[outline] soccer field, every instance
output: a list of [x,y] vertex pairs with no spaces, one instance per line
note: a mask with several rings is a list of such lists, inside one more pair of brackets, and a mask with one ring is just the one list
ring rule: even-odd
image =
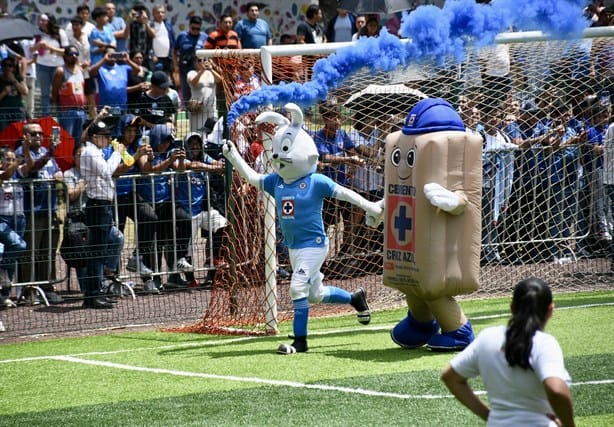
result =
[[[188,425],[251,426],[290,425],[313,426],[387,425],[410,426],[475,426],[483,424],[452,398],[438,378],[453,354],[434,354],[424,349],[409,351],[397,347],[389,337],[390,328],[405,314],[402,310],[374,312],[372,323],[367,328],[357,324],[354,316],[314,319],[310,324],[310,352],[289,356],[276,355],[275,350],[292,327],[289,323],[282,325],[282,335],[275,337],[234,337],[154,332],[135,332],[1,345],[0,366],[2,390],[0,394],[0,426],[183,426]],[[563,348],[567,367],[574,381],[572,389],[578,426],[614,426],[614,291],[555,295],[555,313],[546,330],[556,336]],[[506,323],[510,299],[464,300],[462,304],[477,332],[486,327]],[[473,381],[474,388],[483,390],[480,381]]]

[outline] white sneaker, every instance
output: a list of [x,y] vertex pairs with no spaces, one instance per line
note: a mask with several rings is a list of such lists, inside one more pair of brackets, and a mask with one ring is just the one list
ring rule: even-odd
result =
[[14,303],[10,297],[2,296],[0,296],[0,306],[2,306],[6,308],[15,308],[16,306],[15,301]]
[[126,266],[126,269],[131,272],[137,272],[139,269],[140,274],[144,276],[148,276],[153,274],[153,271],[145,265],[142,259],[142,255],[138,257],[138,266],[137,263],[137,257],[133,255],[129,260]]
[[178,261],[176,266],[178,271],[186,272],[190,272],[193,271],[193,266],[189,263],[185,257],[183,257]]
[[573,259],[570,257],[565,256],[560,258],[556,257],[554,259],[554,264],[560,265],[564,265],[569,264],[573,262]]
[[9,279],[8,272],[4,269],[0,268],[0,289],[10,289],[12,286],[11,280]]

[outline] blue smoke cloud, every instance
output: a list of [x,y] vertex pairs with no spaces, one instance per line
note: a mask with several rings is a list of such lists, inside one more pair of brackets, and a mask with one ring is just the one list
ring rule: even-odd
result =
[[294,83],[265,86],[231,104],[228,119],[229,126],[241,115],[266,104],[281,105],[290,102],[303,106],[309,106],[326,98],[329,91],[337,88],[344,80],[363,67],[367,67],[372,71],[390,71],[399,66],[430,61],[443,65],[444,59],[452,57],[459,62],[463,60],[468,46],[480,47],[493,44],[497,34],[512,28],[521,31],[540,30],[556,39],[578,38],[589,24],[582,12],[588,0],[494,0],[489,4],[478,4],[473,0],[447,0],[442,9],[431,5],[417,7],[413,12],[403,14],[400,32],[402,37],[410,39],[410,43],[402,43],[399,38],[382,30],[379,38],[363,38],[353,45],[339,50],[328,57],[319,60],[314,64],[312,80],[302,84]]

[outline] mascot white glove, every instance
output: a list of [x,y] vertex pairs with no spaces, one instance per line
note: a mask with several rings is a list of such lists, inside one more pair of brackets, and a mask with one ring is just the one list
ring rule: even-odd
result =
[[382,223],[384,214],[384,201],[383,199],[378,202],[372,203],[371,201],[368,205],[375,205],[371,207],[365,207],[366,217],[366,225],[373,228],[376,228]]
[[464,201],[460,196],[436,183],[428,183],[424,185],[425,197],[430,201],[432,205],[439,208],[448,213],[455,215],[461,214],[465,205]]
[[228,140],[223,140],[222,152],[225,158],[232,163],[240,175],[248,181],[252,185],[258,187],[260,181],[261,175],[252,169],[239,153],[232,141]]
[[371,202],[366,199],[354,191],[340,185],[337,185],[333,197],[339,200],[346,201],[365,210],[366,220],[366,224],[371,227],[377,227],[382,220],[383,216],[383,200],[379,202]]

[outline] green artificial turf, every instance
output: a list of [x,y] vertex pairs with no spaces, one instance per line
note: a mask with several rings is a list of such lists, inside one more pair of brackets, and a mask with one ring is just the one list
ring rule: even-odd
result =
[[[288,342],[291,323],[283,323],[279,337],[234,337],[152,332],[113,333],[108,335],[0,345],[0,426],[236,426],[296,425],[301,426],[471,426],[482,425],[479,420],[452,398],[438,378],[453,354],[432,353],[423,348],[409,351],[397,347],[388,336],[392,326],[405,315],[404,310],[375,311],[371,324],[366,327],[357,324],[354,315],[310,320],[309,353],[289,356],[276,355],[275,350],[280,342]],[[572,389],[578,426],[614,426],[614,341],[611,337],[614,323],[614,292],[571,293],[555,296],[556,312],[545,330],[557,337],[565,353],[567,367],[575,383]],[[506,324],[510,299],[464,300],[461,304],[478,332],[488,326]],[[481,391],[481,382],[475,379],[473,386]]]

